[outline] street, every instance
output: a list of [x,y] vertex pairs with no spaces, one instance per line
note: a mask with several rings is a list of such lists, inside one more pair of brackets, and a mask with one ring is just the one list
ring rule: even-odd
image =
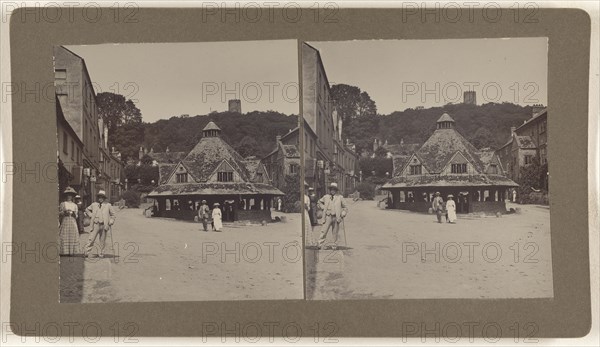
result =
[[[106,258],[61,257],[60,270],[60,302],[125,302],[160,301],[249,300],[303,299],[303,282],[300,214],[285,214],[286,222],[272,223],[265,226],[234,223],[225,223],[222,232],[202,232],[202,224],[162,218],[145,218],[142,214],[142,209],[117,209],[117,217],[113,232],[115,248],[111,251],[110,236],[107,236]],[[88,232],[81,235],[81,246],[87,241]]]
[[[348,247],[344,247],[344,235],[341,227],[338,250],[318,250],[310,246],[311,237],[307,237],[306,259],[307,267],[306,299],[327,300],[333,299],[432,298],[546,298],[553,297],[549,207],[545,206],[508,204],[521,209],[521,213],[494,217],[484,217],[473,215],[459,215],[456,224],[438,224],[435,215],[430,215],[398,210],[384,210],[377,207],[376,201],[354,201],[346,199],[349,209],[344,222]],[[312,235],[312,241],[318,238],[320,226],[316,226]]]

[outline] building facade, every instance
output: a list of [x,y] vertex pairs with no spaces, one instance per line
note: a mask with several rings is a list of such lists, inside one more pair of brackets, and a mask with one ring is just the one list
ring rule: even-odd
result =
[[493,150],[489,149],[478,150],[461,135],[454,127],[454,120],[445,112],[438,120],[436,129],[426,142],[413,148],[418,148],[409,155],[399,155],[393,157],[393,177],[381,188],[392,193],[392,208],[423,212],[429,211],[435,192],[439,192],[445,201],[450,193],[454,196],[458,213],[482,212],[487,213],[506,213],[505,201],[508,197],[508,190],[517,186],[515,182],[506,177],[501,162]]
[[304,138],[305,153],[312,155],[306,157],[307,167],[305,174],[307,183],[313,187],[319,195],[325,194],[327,185],[332,182],[337,182],[341,193],[346,194],[353,192],[358,180],[357,163],[358,157],[354,152],[352,145],[343,143],[342,132],[343,121],[335,109],[332,98],[330,84],[319,51],[308,44],[302,43],[302,82],[303,121],[305,125],[300,128]]
[[281,191],[271,185],[267,170],[257,157],[244,158],[221,138],[221,130],[214,122],[210,122],[203,130],[203,136],[195,147],[181,160],[174,164],[159,164],[159,185],[147,196],[156,200],[155,206],[156,210],[155,216],[193,220],[202,200],[206,200],[210,207],[215,203],[219,203],[223,212],[223,221],[255,220],[254,221],[271,220],[271,203],[274,197],[284,195]]
[[537,162],[546,169],[546,175],[542,175],[539,188],[548,190],[548,173],[547,126],[547,109],[541,105],[535,105],[532,109],[532,117],[528,120],[518,127],[512,127],[510,137],[506,144],[499,148],[496,152],[503,166],[506,170],[508,177],[518,182],[521,178],[521,169]]
[[[110,175],[111,157],[107,147],[108,133],[107,126],[98,112],[98,107],[93,85],[84,59],[66,48],[61,46],[54,46],[54,63],[56,98],[65,119],[72,129],[82,145],[80,149],[82,172],[80,183],[76,188],[84,204],[91,204],[95,199],[96,193],[100,190],[105,190],[109,199],[115,201],[118,197],[111,195],[111,180],[115,180]],[[120,172],[122,169],[122,164],[119,159],[116,163],[121,165]]]

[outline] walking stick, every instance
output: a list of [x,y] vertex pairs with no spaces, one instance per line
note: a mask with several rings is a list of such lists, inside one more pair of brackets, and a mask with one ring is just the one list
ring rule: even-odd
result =
[[344,240],[346,248],[348,248],[347,239],[346,239],[345,222],[343,217],[342,219],[342,227],[344,235]]

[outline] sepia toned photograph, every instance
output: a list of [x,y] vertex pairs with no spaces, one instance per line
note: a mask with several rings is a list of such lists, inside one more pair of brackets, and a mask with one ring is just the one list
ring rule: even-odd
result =
[[58,234],[60,249],[60,301],[70,303],[215,300],[270,300],[303,298],[303,265],[299,131],[299,90],[297,40],[279,41],[96,45],[92,46],[55,46],[54,51],[59,171]]
[[302,44],[302,100],[305,159],[305,221],[306,299],[317,300],[436,298],[553,298],[553,285],[550,230],[550,209],[547,119],[547,38],[509,38],[505,39],[419,40],[387,40],[328,42],[306,42]]

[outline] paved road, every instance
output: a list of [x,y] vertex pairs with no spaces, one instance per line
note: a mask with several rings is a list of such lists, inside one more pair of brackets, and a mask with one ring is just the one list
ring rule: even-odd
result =
[[[308,299],[326,300],[331,299],[404,298],[528,298],[553,296],[550,240],[549,211],[547,207],[533,206],[520,206],[523,213],[495,217],[460,216],[456,224],[437,224],[435,216],[404,211],[379,209],[374,201],[360,201],[355,203],[351,202],[345,222],[348,248],[341,250],[316,250],[307,246],[306,254],[307,272],[306,295]],[[311,237],[318,237],[317,229]]]
[[[114,233],[115,250],[106,249],[107,257],[103,259],[95,258],[85,260],[81,257],[61,257],[61,302],[112,302],[218,300],[267,299],[303,299],[303,279],[300,214],[286,214],[287,223],[274,223],[266,226],[252,225],[225,224],[223,232],[201,232],[201,224],[167,219],[143,217],[140,209],[125,209],[118,212]],[[85,243],[88,235],[83,233],[81,243]]]

